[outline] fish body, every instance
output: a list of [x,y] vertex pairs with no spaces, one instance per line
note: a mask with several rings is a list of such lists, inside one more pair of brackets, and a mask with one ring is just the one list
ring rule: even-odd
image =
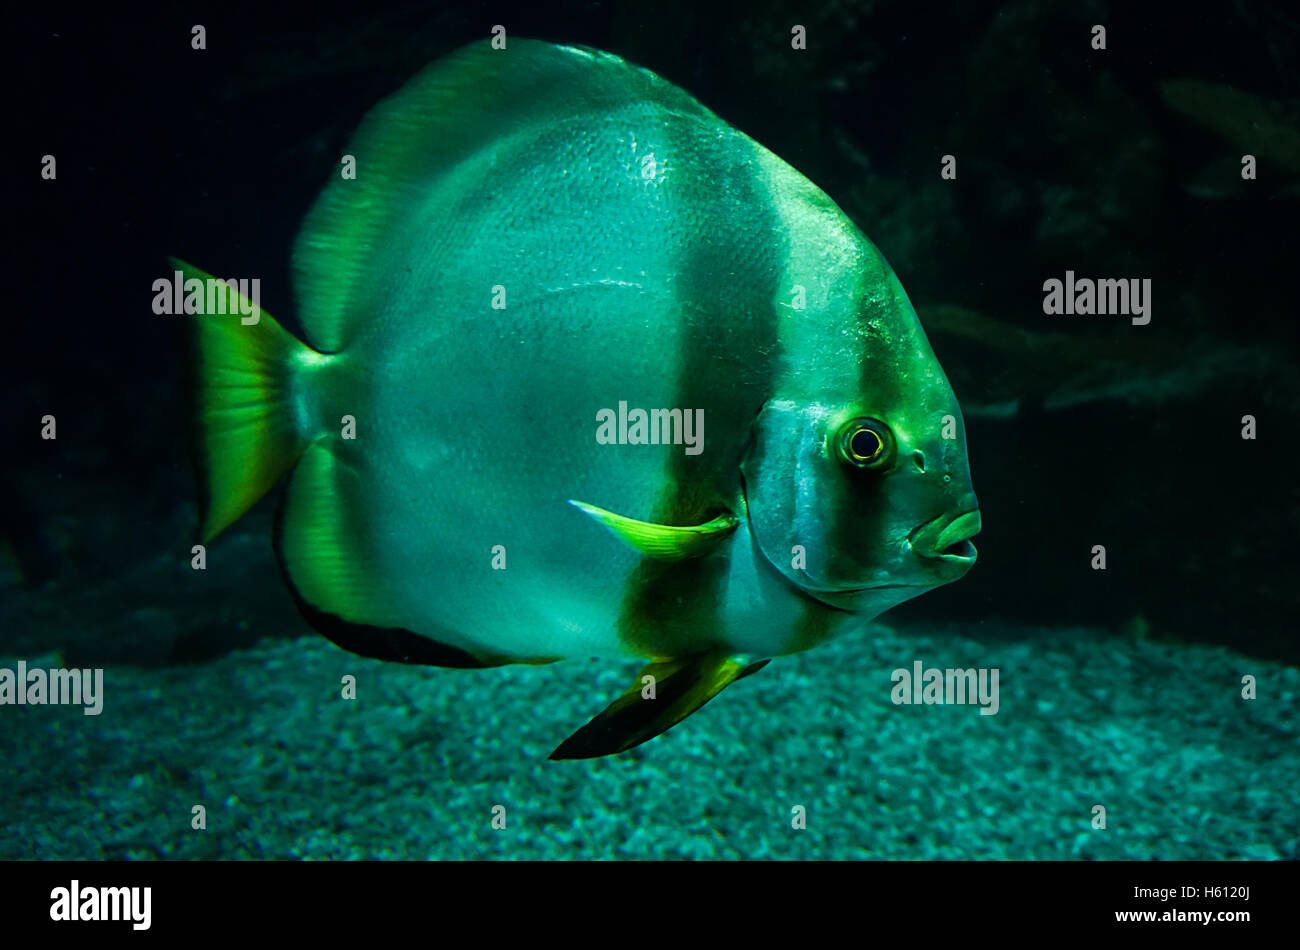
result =
[[957,578],[972,565],[979,516],[967,466],[960,408],[891,267],[848,217],[801,174],[665,80],[605,52],[512,39],[506,51],[476,43],[434,64],[369,113],[351,145],[358,175],[330,182],[305,222],[294,252],[296,287],[305,345],[264,315],[255,325],[204,315],[195,320],[200,442],[205,483],[204,537],[218,534],[285,473],[291,473],[277,520],[276,553],[305,616],[334,642],[364,655],[455,667],[539,662],[586,655],[642,658],[661,689],[648,701],[638,684],[557,751],[562,758],[614,753],[656,735],[771,658],[808,649],[923,591]]

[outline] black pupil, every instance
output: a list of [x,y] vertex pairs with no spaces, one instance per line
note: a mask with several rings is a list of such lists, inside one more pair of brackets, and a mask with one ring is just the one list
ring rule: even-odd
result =
[[875,432],[869,429],[861,429],[851,437],[850,448],[856,458],[868,460],[873,460],[880,450],[881,440]]

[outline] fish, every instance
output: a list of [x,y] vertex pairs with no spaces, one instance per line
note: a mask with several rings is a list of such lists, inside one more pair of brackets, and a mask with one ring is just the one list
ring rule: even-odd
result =
[[[974,565],[981,513],[971,482],[961,408],[893,268],[836,204],[802,174],[656,73],[594,48],[511,38],[507,50],[476,42],[434,62],[367,113],[347,148],[356,173],[331,179],[304,220],[291,257],[301,341],[249,300],[231,316],[199,313],[189,320],[202,540],[210,542],[285,478],[271,541],[287,587],[308,624],[345,650],[386,661],[467,669],[595,656],[644,664],[626,691],[550,753],[556,761],[619,754],[661,734],[773,659],[804,652],[856,629],[891,607],[962,576]],[[172,257],[187,283],[210,274]]]

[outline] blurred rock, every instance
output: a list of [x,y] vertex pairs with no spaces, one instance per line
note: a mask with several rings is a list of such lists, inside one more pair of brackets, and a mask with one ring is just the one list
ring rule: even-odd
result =
[[1241,155],[1254,154],[1262,166],[1271,166],[1290,177],[1300,176],[1300,102],[1293,100],[1275,100],[1237,90],[1224,84],[1193,79],[1164,80],[1158,84],[1161,98],[1172,110],[1189,119],[1200,128],[1211,133],[1233,149],[1239,171]]
[[918,307],[918,314],[928,335],[943,352],[945,370],[962,398],[963,412],[969,418],[1010,418],[1026,412],[1059,410],[1110,400],[1127,407],[1154,408],[1230,387],[1258,389],[1257,406],[1276,407],[1292,413],[1300,403],[1300,381],[1287,354],[1265,345],[1226,345],[1207,338],[1181,339],[1171,346],[1163,339],[1157,347],[1142,332],[1099,335],[1078,330],[1035,330],[997,320],[959,305],[941,304]]

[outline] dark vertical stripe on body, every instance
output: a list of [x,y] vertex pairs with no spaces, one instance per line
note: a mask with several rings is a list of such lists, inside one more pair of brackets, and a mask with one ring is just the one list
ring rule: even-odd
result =
[[[892,428],[896,420],[890,418],[889,408],[897,405],[899,393],[887,389],[888,384],[896,385],[905,374],[900,374],[897,364],[911,343],[910,333],[898,333],[907,326],[898,316],[898,307],[907,305],[898,299],[898,286],[888,263],[873,244],[868,244],[872,254],[863,264],[860,278],[864,286],[863,307],[858,319],[883,323],[895,335],[882,340],[877,333],[866,333],[861,338],[865,347],[880,347],[880,351],[852,353],[859,363],[858,403],[853,415],[876,417]],[[887,518],[887,472],[860,471],[841,464],[841,478],[827,489],[829,494],[827,511],[831,524],[825,536],[831,550],[825,553],[828,558],[833,555],[845,576],[822,578],[852,586],[869,572],[878,553],[879,527]],[[893,465],[904,464],[897,456]]]
[[[740,193],[741,209],[719,202],[711,205],[715,212],[688,239],[676,267],[682,349],[678,356],[672,408],[704,410],[704,449],[697,457],[671,448],[666,477],[651,520],[668,525],[698,525],[726,511],[742,518],[740,465],[749,442],[751,423],[772,393],[778,335],[775,303],[788,249],[782,224],[753,162],[733,162],[731,154],[694,170],[701,196]],[[651,657],[674,657],[696,653],[728,642],[719,617],[732,545],[726,544],[713,556],[676,562],[642,560],[628,581],[618,622],[620,640],[633,651]],[[726,147],[754,149],[754,143],[738,135]],[[760,235],[765,244],[754,244],[748,235]]]
[[803,652],[816,648],[832,638],[839,627],[849,615],[844,611],[831,607],[809,596],[805,596],[802,600],[799,617],[796,622],[787,647],[789,653]]

